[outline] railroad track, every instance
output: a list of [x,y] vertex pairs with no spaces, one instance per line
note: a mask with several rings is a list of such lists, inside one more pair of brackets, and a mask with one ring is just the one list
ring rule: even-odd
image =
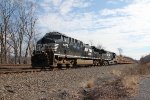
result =
[[[51,71],[62,70],[71,69],[69,68],[59,68],[57,67],[52,69],[50,68],[42,68],[44,69],[38,68],[30,68],[32,67],[28,68],[20,68],[22,67],[18,68],[10,66],[6,67],[8,68],[2,67],[0,67],[0,74],[4,74],[15,73],[25,73],[34,72],[38,72]],[[71,67],[74,68],[79,68],[82,66],[78,67]]]
[[22,73],[35,72],[49,71],[52,71],[52,69],[40,69],[26,68],[0,68],[0,74],[4,74],[15,73]]
[[[57,68],[59,67],[51,69],[49,68],[42,69],[40,68],[35,68],[37,69],[30,67],[32,66],[21,65],[17,65],[17,68],[16,65],[10,65],[12,66],[6,65],[8,66],[4,66],[0,67],[0,74],[4,74],[15,73],[23,73],[36,72],[49,71],[60,70],[64,70],[69,68]],[[78,67],[72,67],[75,68],[80,68]],[[105,66],[101,66],[99,67],[103,67]],[[109,66],[111,66],[110,64]]]
[[[0,68],[0,74],[4,74],[15,73],[26,73],[39,72],[53,71],[64,70],[69,69],[71,68],[56,68],[58,67],[52,69],[50,68],[43,68],[45,69],[37,68],[36,69],[30,68]],[[74,68],[78,68],[76,67],[71,67]],[[81,67],[80,66],[80,68],[81,68]]]
[[59,68],[57,67],[52,69],[50,68],[34,68],[28,67],[30,68],[26,67],[28,68],[24,67],[26,68],[20,68],[22,67],[18,68],[10,66],[6,67],[7,68],[3,67],[0,67],[0,74],[4,74],[15,73],[24,73],[35,72],[39,72],[50,71],[61,70],[65,70],[69,68]]

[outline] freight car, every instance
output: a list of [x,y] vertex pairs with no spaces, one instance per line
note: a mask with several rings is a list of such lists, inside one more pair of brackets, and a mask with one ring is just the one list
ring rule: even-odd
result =
[[50,68],[59,67],[61,68],[65,67],[82,66],[82,65],[86,66],[107,65],[111,63],[108,63],[114,59],[115,59],[115,53],[109,52],[103,49],[99,49],[94,46],[89,46],[88,44],[84,44],[82,41],[69,37],[64,34],[57,32],[48,32],[50,33],[46,33],[44,37],[43,37],[38,41],[37,42],[36,46],[36,50],[34,50],[33,55],[31,58],[32,67],[35,68]]

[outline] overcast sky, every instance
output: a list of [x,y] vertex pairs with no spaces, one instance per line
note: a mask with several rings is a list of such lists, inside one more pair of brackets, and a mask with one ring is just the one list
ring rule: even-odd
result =
[[39,6],[38,9],[38,24],[40,27],[38,31],[42,33],[43,35],[47,32],[53,31],[57,31],[78,39],[83,41],[85,43],[89,43],[89,41],[93,41],[94,46],[95,45],[100,44],[107,50],[109,50],[118,53],[118,52],[117,48],[121,48],[123,49],[123,53],[124,55],[132,57],[136,59],[139,59],[140,57],[150,53],[150,0],[36,0]]

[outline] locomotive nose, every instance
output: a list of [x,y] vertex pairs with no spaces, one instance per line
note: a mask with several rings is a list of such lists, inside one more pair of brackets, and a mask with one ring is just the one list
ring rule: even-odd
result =
[[52,46],[52,50],[55,51],[57,51],[59,44],[54,43]]
[[55,40],[51,40],[50,43],[56,43],[56,41]]

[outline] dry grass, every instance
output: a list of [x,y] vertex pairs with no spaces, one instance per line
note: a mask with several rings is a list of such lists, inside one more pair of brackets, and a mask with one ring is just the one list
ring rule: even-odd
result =
[[[130,68],[127,69],[122,71],[117,69],[115,69],[110,72],[113,75],[109,78],[104,78],[106,79],[100,78],[99,78],[96,80],[92,79],[83,83],[82,84],[83,90],[79,91],[82,93],[79,93],[83,99],[88,100],[97,100],[102,99],[114,100],[122,98],[128,98],[130,96],[134,96],[137,92],[135,91],[137,91],[140,79],[139,73],[143,73],[139,67],[138,65],[138,67]],[[102,81],[98,84],[97,83],[98,81]]]
[[91,79],[87,81],[81,83],[81,87],[86,88],[93,88],[95,86],[95,82],[94,79]]
[[129,68],[125,70],[122,74],[125,76],[126,75],[135,75],[139,76],[144,75],[149,75],[150,73],[150,65],[148,64],[139,64],[137,67]]
[[139,82],[139,78],[140,80],[139,76],[131,75],[133,76],[127,76],[123,77],[122,82],[126,88],[132,88],[136,86]]
[[138,90],[140,79],[141,81],[142,77],[144,77],[148,75],[150,75],[150,65],[148,64],[140,64],[135,67],[126,69],[123,73],[122,71],[122,82],[124,86],[127,90],[132,96],[136,94]]
[[140,58],[140,64],[145,64],[150,62],[150,54],[149,54],[145,56]]
[[127,99],[131,97],[131,96],[135,96],[138,90],[139,83],[141,78],[141,74],[142,76],[145,75],[150,74],[150,67],[148,66],[142,65],[138,65],[138,66],[125,69],[126,70],[121,70],[115,69],[110,72],[111,73],[111,77],[103,77],[95,79],[89,79],[89,80],[82,83],[81,84],[81,88],[77,93],[77,90],[75,94],[70,94],[71,99],[76,100],[76,99],[81,100],[118,100]]
[[[126,98],[128,97],[127,94],[126,90],[123,85],[120,79],[116,78],[115,79],[115,80],[110,82],[109,80],[101,82],[101,84],[95,84],[95,86],[94,87],[86,88],[82,88],[82,90],[80,90],[78,94],[80,94],[79,98],[82,100],[116,100],[122,98]],[[103,80],[103,79],[100,78],[95,81],[95,82]]]
[[95,84],[93,80],[89,80],[87,83],[87,88],[91,88],[94,87]]
[[113,70],[110,72],[112,75],[121,76],[122,72],[119,70]]
[[139,84],[140,78],[139,76],[135,75],[130,75],[132,76],[128,75],[130,76],[126,76],[122,78],[122,82],[124,86],[127,90],[128,93],[132,95],[135,95],[137,92]]
[[134,68],[130,68],[128,69],[124,70],[126,71],[113,70],[112,69],[111,74],[116,76],[120,78],[121,80],[121,82],[126,90],[128,94],[130,94],[132,96],[136,94],[137,92],[137,91],[139,84],[140,78],[139,73],[140,72],[138,67],[138,69]]
[[141,76],[145,75],[150,74],[150,67],[148,66],[143,65],[139,65],[135,67],[128,68],[122,71],[118,70],[113,70],[110,72],[111,74],[116,76],[120,78],[123,85],[128,93],[132,96],[136,94],[138,89],[140,80],[141,80]]

